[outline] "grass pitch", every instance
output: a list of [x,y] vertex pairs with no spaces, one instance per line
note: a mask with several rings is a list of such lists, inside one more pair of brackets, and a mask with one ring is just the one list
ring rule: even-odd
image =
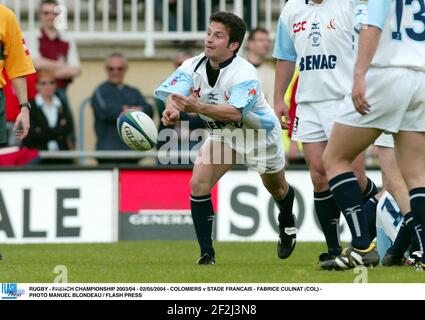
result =
[[[340,272],[320,270],[317,263],[318,254],[324,251],[325,245],[320,243],[299,243],[291,257],[286,260],[277,259],[275,243],[238,243],[234,242],[215,243],[217,265],[211,266],[199,266],[194,264],[199,254],[196,241],[141,241],[139,242],[120,242],[113,244],[61,244],[39,245],[0,245],[0,251],[5,259],[0,262],[0,282],[35,283],[51,283],[57,275],[53,272],[56,265],[65,265],[68,270],[68,282],[75,283],[226,283],[352,283],[357,276],[352,270]],[[404,283],[425,282],[425,272],[416,272],[414,268],[402,267],[378,268],[368,270],[368,281],[381,283],[394,282]]]

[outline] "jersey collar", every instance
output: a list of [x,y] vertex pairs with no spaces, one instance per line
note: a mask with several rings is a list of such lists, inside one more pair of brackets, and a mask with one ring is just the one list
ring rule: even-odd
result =
[[[310,5],[317,5],[319,4],[314,3],[313,0],[305,0],[305,4]],[[323,3],[327,2],[327,0],[323,0],[323,1],[320,5],[325,4]]]
[[232,62],[236,57],[236,55],[233,56],[227,60],[219,64],[219,68],[222,69],[226,67],[232,63]]

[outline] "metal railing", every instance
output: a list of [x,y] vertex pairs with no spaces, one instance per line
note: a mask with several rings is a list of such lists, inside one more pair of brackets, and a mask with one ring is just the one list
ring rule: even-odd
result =
[[[270,31],[273,38],[278,16],[287,0],[176,0],[175,5],[169,5],[169,0],[57,0],[60,4],[57,9],[60,14],[57,19],[57,27],[65,30],[78,41],[95,41],[99,40],[117,43],[123,41],[142,41],[145,47],[144,52],[146,57],[151,57],[155,55],[155,46],[158,41],[173,41],[202,40],[204,36],[204,31],[210,15],[214,10],[225,10],[234,12],[249,22],[249,27],[254,28],[261,25]],[[0,0],[0,3],[4,4],[13,9],[21,24],[24,33],[33,32],[38,26],[38,10],[39,0]]]

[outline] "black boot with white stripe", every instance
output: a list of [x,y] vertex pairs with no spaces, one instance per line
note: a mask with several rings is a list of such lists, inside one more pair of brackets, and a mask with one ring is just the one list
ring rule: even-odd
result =
[[279,225],[279,238],[277,246],[277,253],[280,259],[285,259],[289,257],[292,253],[295,247],[296,243],[296,234],[297,230],[295,226],[295,217],[296,216],[292,215],[293,218],[290,225],[285,226],[281,225]]
[[325,261],[320,264],[320,267],[325,270],[344,270],[354,268],[358,266],[375,266],[379,264],[380,258],[374,243],[371,243],[370,247],[365,250],[358,250],[349,245],[342,253],[342,254],[331,260]]

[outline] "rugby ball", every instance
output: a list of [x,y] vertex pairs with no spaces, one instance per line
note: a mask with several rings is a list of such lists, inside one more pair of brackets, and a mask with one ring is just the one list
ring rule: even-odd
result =
[[121,139],[132,149],[140,151],[144,151],[152,149],[157,143],[158,135],[158,131],[156,126],[152,119],[147,115],[141,111],[135,110],[127,110],[120,114],[117,120],[117,127],[118,133]]

